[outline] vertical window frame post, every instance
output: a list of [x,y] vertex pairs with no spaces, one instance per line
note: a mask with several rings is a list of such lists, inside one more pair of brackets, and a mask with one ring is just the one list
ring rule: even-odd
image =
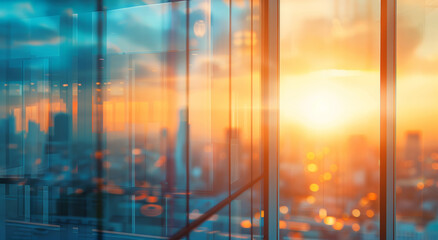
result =
[[380,62],[380,101],[381,105],[380,124],[380,180],[381,184],[380,191],[380,239],[395,240],[395,183],[395,153],[396,101],[395,103],[396,89],[396,0],[381,0],[381,34],[380,39],[381,43]]
[[264,227],[264,239],[268,239],[272,240],[279,239],[279,223],[278,214],[279,196],[278,183],[279,179],[278,162],[279,122],[279,6],[280,0],[261,0],[261,35],[262,42],[261,71],[262,117],[261,115],[262,138],[263,176],[264,174],[263,189]]

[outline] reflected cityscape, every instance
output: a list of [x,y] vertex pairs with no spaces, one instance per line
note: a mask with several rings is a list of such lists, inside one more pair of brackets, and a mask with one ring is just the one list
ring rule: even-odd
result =
[[[0,160],[0,239],[179,239],[181,234],[186,239],[262,238],[263,219],[260,148],[260,1],[235,2],[202,0],[190,1],[24,1],[3,1],[0,6],[0,92]],[[186,230],[196,223],[195,230]]]

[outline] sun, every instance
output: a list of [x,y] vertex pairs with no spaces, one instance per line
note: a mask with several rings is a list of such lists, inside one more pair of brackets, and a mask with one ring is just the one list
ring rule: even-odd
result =
[[318,134],[329,134],[332,136],[342,133],[351,132],[369,134],[369,129],[378,129],[379,124],[380,104],[380,90],[379,77],[378,73],[351,70],[324,70],[298,75],[282,75],[280,79],[280,124],[286,129],[299,129],[302,133],[306,132]]
[[[284,86],[285,91],[281,92],[280,103],[280,113],[283,120],[289,122],[298,123],[310,130],[332,130],[344,123],[347,115],[346,110],[346,104],[342,96],[343,94],[341,89],[325,84],[320,85],[308,84],[304,84],[298,87],[294,82],[293,86]],[[293,93],[285,90],[294,88]]]
[[299,117],[301,114],[302,121],[313,128],[327,128],[336,126],[342,119],[342,101],[340,101],[334,93],[326,91],[318,91],[310,94],[300,101],[297,114]]

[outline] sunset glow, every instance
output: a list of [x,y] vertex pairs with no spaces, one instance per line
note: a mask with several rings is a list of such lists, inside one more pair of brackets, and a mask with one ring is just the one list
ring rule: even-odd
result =
[[260,239],[284,240],[299,239],[438,239],[438,0],[102,0],[2,0],[0,8],[0,239],[27,239],[36,234],[38,239]]

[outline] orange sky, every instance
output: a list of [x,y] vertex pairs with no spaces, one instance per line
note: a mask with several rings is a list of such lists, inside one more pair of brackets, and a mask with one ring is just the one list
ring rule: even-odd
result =
[[[281,113],[281,126],[286,132],[288,128],[296,128],[308,135],[328,135],[345,137],[352,134],[364,134],[375,143],[378,143],[379,129],[379,35],[380,28],[379,9],[379,1],[314,0],[310,1],[292,0],[281,2],[281,52],[281,91],[280,95]],[[438,30],[434,25],[438,20],[438,11],[423,1],[403,0],[398,3],[398,28],[397,123],[397,132],[399,144],[404,144],[405,131],[414,130],[422,131],[425,145],[432,145],[438,138],[438,129],[436,122],[438,118],[437,95],[438,83],[434,76],[437,72],[438,56],[438,46],[436,42]]]

